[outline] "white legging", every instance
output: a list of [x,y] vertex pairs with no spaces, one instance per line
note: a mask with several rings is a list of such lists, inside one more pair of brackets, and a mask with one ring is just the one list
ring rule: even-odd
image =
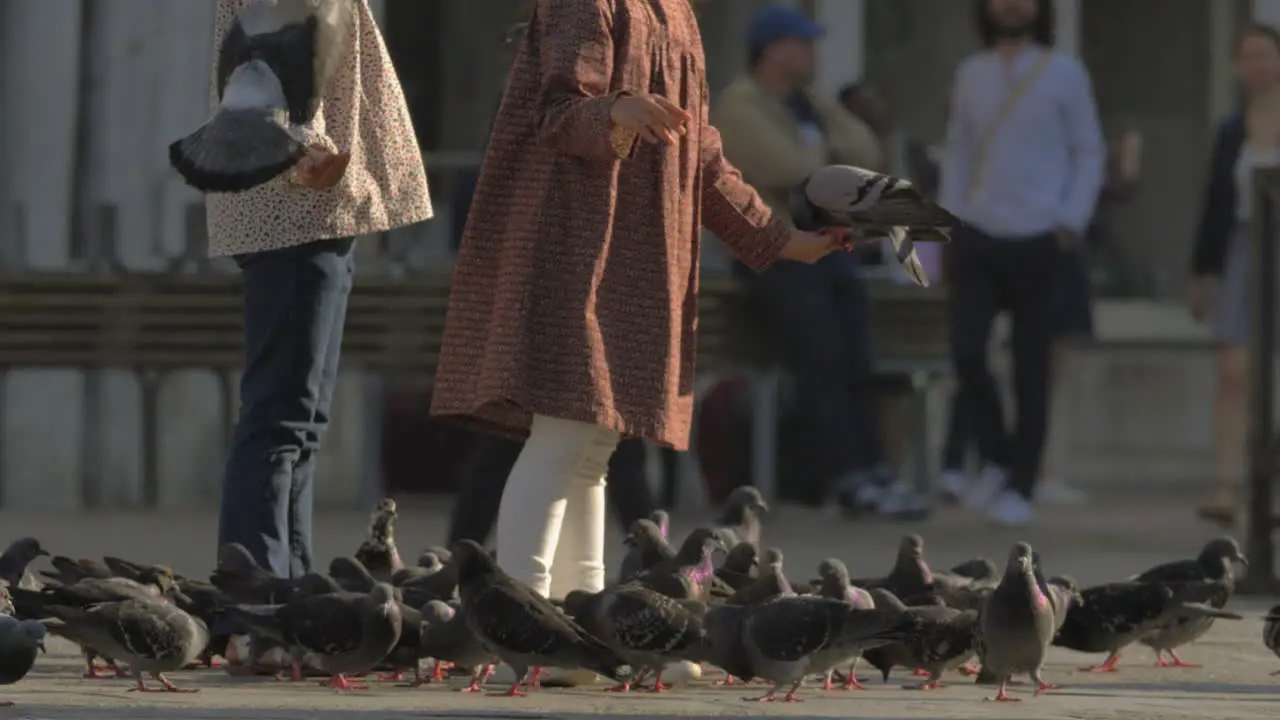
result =
[[[569,591],[577,588],[597,593],[604,588],[605,477],[610,457],[619,443],[618,433],[587,423],[534,415],[528,440],[512,469],[500,503],[496,532],[498,565],[543,596],[563,597]],[[560,569],[553,578],[552,567]]]

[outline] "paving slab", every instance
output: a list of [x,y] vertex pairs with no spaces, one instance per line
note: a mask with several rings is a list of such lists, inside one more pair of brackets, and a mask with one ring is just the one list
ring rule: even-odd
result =
[[[326,720],[339,717],[505,719],[760,717],[900,719],[1078,718],[1082,720],[1132,719],[1277,718],[1280,708],[1280,660],[1262,645],[1260,614],[1278,599],[1252,598],[1232,602],[1249,620],[1217,623],[1210,635],[1184,652],[1185,659],[1206,664],[1203,669],[1156,669],[1146,648],[1131,648],[1114,675],[1094,675],[1077,669],[1100,658],[1054,650],[1045,675],[1063,689],[1032,699],[1024,685],[1013,690],[1027,699],[1010,705],[985,702],[992,689],[972,685],[958,674],[944,690],[926,693],[901,689],[912,680],[899,672],[886,685],[863,675],[868,691],[823,693],[817,686],[802,691],[803,704],[749,703],[741,698],[762,688],[716,687],[712,676],[665,694],[608,695],[598,688],[548,689],[527,698],[503,698],[457,693],[446,687],[406,688],[378,682],[367,692],[341,694],[315,685],[228,676],[219,671],[175,673],[173,680],[201,690],[189,695],[128,693],[128,680],[81,680],[78,655],[70,645],[56,640],[25,681],[0,690],[0,699],[15,701],[16,707],[0,709],[0,718],[102,720]],[[1045,511],[1036,526],[1023,531],[1000,530],[961,510],[948,510],[915,525],[868,521],[851,522],[830,512],[783,507],[766,522],[765,542],[785,549],[789,574],[804,577],[825,556],[845,558],[855,576],[885,572],[900,535],[910,530],[924,534],[930,563],[942,567],[979,554],[1000,560],[1013,540],[1026,539],[1042,553],[1047,572],[1072,574],[1085,584],[1123,578],[1161,560],[1188,555],[1221,530],[1196,522],[1186,497],[1109,496],[1088,509]],[[184,574],[206,574],[212,565],[216,519],[211,512],[47,514],[0,512],[4,538],[34,533],[54,552],[80,556],[115,554],[143,561],[165,562]],[[448,506],[444,501],[403,502],[397,534],[406,557],[443,538]],[[322,559],[355,551],[368,514],[334,510],[317,514],[317,553]],[[675,515],[674,532],[683,533],[700,519]],[[616,531],[611,533],[611,561],[620,557]]]

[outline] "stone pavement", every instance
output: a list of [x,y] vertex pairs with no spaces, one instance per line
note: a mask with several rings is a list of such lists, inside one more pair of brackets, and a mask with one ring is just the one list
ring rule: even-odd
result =
[[[648,717],[955,718],[1029,718],[1131,719],[1275,718],[1280,711],[1280,661],[1262,646],[1259,614],[1276,600],[1242,599],[1232,605],[1250,618],[1242,622],[1219,622],[1209,637],[1183,653],[1188,660],[1207,664],[1206,669],[1154,669],[1146,648],[1131,648],[1115,675],[1082,674],[1076,668],[1095,658],[1054,650],[1045,677],[1064,686],[1060,691],[1006,706],[982,702],[991,690],[973,686],[956,676],[951,687],[929,694],[902,690],[909,678],[897,673],[887,685],[871,680],[867,692],[829,693],[806,687],[803,704],[754,704],[741,699],[759,689],[713,687],[706,679],[664,695],[608,695],[596,688],[550,689],[528,698],[497,698],[455,693],[440,687],[409,689],[378,683],[368,692],[344,696],[315,686],[228,677],[217,670],[174,674],[174,681],[202,689],[195,695],[130,694],[127,681],[80,680],[76,652],[56,641],[26,681],[0,690],[0,699],[16,701],[16,707],[0,709],[0,718],[103,720],[272,720],[296,720],[364,716],[393,720],[412,718],[553,718],[567,720],[644,716]],[[1027,539],[1042,553],[1048,573],[1069,573],[1086,583],[1122,578],[1155,562],[1192,553],[1217,530],[1193,521],[1188,499],[1114,496],[1086,510],[1045,512],[1038,526],[1021,533],[994,529],[962,511],[946,511],[917,526],[872,522],[851,523],[824,512],[785,507],[767,521],[766,542],[784,548],[791,574],[803,577],[828,554],[845,558],[855,576],[886,571],[897,538],[909,527],[925,534],[930,562],[941,567],[978,554],[1001,559],[1012,540]],[[202,574],[209,570],[216,521],[211,513],[150,514],[96,513],[46,515],[0,512],[6,538],[35,533],[54,552],[76,555],[116,554],[144,561],[164,562],[185,573]],[[446,506],[440,502],[403,502],[398,536],[405,555],[442,538]],[[361,537],[366,513],[324,511],[317,516],[319,557],[352,552]],[[693,519],[676,516],[676,533],[689,529]]]

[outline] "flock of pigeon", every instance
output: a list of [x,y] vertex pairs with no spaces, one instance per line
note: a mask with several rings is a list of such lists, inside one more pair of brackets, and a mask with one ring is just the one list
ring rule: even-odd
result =
[[[469,675],[468,691],[478,691],[501,662],[515,671],[507,696],[538,687],[545,668],[583,669],[611,678],[618,693],[641,687],[661,692],[663,670],[679,662],[713,666],[726,672],[722,686],[761,680],[773,686],[758,701],[793,700],[807,677],[825,678],[825,689],[861,688],[853,670],[862,659],[888,677],[893,667],[907,668],[923,678],[917,689],[936,689],[944,672],[956,671],[1000,687],[993,700],[1016,701],[1005,689],[1012,675],[1029,674],[1037,694],[1055,687],[1040,675],[1050,646],[1108,655],[1093,671],[1113,671],[1123,649],[1138,642],[1154,650],[1160,666],[1188,666],[1176,652],[1206,633],[1216,619],[1242,620],[1243,616],[1223,609],[1233,592],[1233,564],[1246,562],[1235,540],[1225,537],[1209,541],[1197,558],[1165,563],[1124,581],[1079,589],[1069,576],[1045,577],[1038,556],[1026,542],[1013,545],[1003,571],[982,557],[943,572],[929,569],[918,534],[904,537],[893,568],[883,578],[851,579],[844,563],[831,557],[818,565],[818,579],[801,583],[786,578],[781,550],[760,547],[762,498],[750,487],[737,489],[716,524],[696,529],[676,547],[667,541],[665,514],[634,522],[626,539],[629,548],[618,582],[598,593],[573,591],[562,602],[543,598],[502,571],[489,553],[471,540],[425,550],[414,567],[403,565],[394,538],[395,502],[384,499],[375,511],[368,536],[353,556],[334,559],[327,572],[283,579],[259,567],[242,545],[224,545],[208,582],[179,576],[167,568],[108,557],[98,560],[51,556],[52,570],[31,571],[30,564],[48,554],[34,538],[20,538],[0,558],[0,684],[13,684],[28,674],[50,633],[82,647],[88,677],[133,677],[140,692],[193,692],[176,686],[165,673],[214,665],[220,655],[232,672],[327,676],[322,684],[340,690],[362,689],[369,674],[394,682],[412,671],[412,687],[441,680],[450,672]],[[1264,643],[1280,657],[1279,605],[1265,617]]]

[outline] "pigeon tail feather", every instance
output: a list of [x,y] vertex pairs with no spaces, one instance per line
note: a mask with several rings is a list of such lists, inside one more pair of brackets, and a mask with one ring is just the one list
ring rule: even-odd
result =
[[1219,609],[1200,603],[1180,603],[1173,608],[1173,615],[1188,618],[1212,618],[1236,620],[1244,620],[1243,616],[1237,613]]
[[202,192],[235,193],[247,191],[273,180],[293,168],[306,152],[306,146],[278,122],[278,112],[264,109],[222,110],[203,126],[169,146],[170,163],[190,186]]

